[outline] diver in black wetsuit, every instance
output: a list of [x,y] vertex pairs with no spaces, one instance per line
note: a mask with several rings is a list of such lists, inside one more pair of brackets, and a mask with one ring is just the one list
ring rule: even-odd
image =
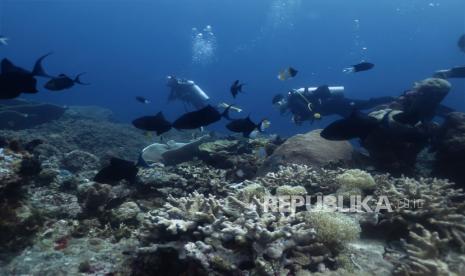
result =
[[387,97],[371,98],[367,100],[350,99],[345,97],[343,93],[345,87],[329,87],[325,85],[315,88],[304,88],[293,90],[288,93],[286,98],[281,95],[276,95],[273,99],[273,105],[277,106],[282,114],[292,113],[292,119],[296,125],[300,125],[305,121],[313,122],[315,119],[319,119],[323,116],[332,115],[339,115],[343,117],[349,116],[353,110],[361,110],[370,109],[382,104],[386,104],[394,100],[394,97]]

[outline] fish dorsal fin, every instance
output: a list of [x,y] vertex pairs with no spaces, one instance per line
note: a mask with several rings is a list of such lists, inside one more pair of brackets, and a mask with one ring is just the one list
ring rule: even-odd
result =
[[110,162],[111,166],[120,167],[134,166],[135,164],[133,162],[118,158],[114,157],[113,156],[110,160]]
[[4,73],[11,72],[14,67],[15,67],[11,61],[5,58],[3,60],[2,58],[1,65],[1,73]]
[[156,118],[162,120],[166,120],[162,112],[163,111],[159,111],[155,116]]

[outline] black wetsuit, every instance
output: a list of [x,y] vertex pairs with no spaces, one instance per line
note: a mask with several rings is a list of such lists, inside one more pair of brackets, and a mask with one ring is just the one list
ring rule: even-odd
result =
[[[332,95],[317,95],[310,93],[303,93],[293,92],[288,96],[287,103],[287,109],[294,115],[294,119],[296,123],[308,120],[313,120],[315,112],[323,116],[332,115],[339,115],[343,117],[349,116],[353,110],[362,110],[374,108],[374,107],[391,102],[396,98],[392,97],[387,97],[371,98],[367,100],[361,100],[345,98],[342,94]],[[309,107],[309,103],[311,103],[310,109]]]

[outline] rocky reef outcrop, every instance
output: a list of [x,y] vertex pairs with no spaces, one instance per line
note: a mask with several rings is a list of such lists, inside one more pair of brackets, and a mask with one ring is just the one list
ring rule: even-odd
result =
[[349,162],[352,160],[353,148],[349,142],[345,141],[330,141],[323,138],[320,135],[321,130],[315,130],[308,133],[296,135],[288,139],[280,146],[274,150],[273,154],[266,159],[260,170],[261,174],[278,169],[279,165],[298,164],[320,167],[332,162]]
[[51,104],[39,103],[31,102],[23,100],[0,100],[0,129],[16,130],[27,129],[58,119],[65,113],[66,109],[64,107]]
[[140,152],[149,142],[146,136],[141,132],[128,125],[120,124],[100,119],[100,117],[94,118],[88,117],[94,113],[99,114],[106,110],[101,108],[92,113],[86,109],[87,114],[84,116],[76,110],[72,109],[73,112],[65,114],[58,119],[45,124],[37,125],[33,125],[33,127],[17,131],[7,130],[0,130],[0,136],[25,142],[37,139],[45,142],[37,148],[37,152],[43,154],[47,154],[55,157],[64,155],[76,150],[91,153],[99,158],[107,156],[115,156],[136,161]]

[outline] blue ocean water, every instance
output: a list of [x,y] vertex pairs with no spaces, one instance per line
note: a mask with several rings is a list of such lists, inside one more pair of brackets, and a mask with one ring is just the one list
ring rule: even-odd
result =
[[[0,34],[10,37],[9,46],[0,48],[0,58],[7,57],[24,68],[30,68],[38,57],[50,51],[55,53],[44,61],[44,66],[50,74],[66,73],[72,76],[85,71],[82,81],[93,84],[89,86],[76,86],[64,92],[51,92],[42,88],[40,93],[23,97],[33,100],[68,105],[97,105],[112,109],[117,119],[128,123],[137,116],[153,114],[161,110],[172,120],[185,111],[181,103],[167,103],[168,91],[164,78],[171,74],[193,80],[209,94],[213,103],[222,102],[235,103],[254,119],[268,118],[273,124],[268,132],[288,135],[324,127],[332,118],[327,118],[312,125],[294,126],[289,117],[281,117],[271,104],[273,95],[304,86],[344,85],[347,97],[366,98],[387,95],[399,95],[416,81],[429,77],[436,70],[465,64],[465,56],[456,45],[458,37],[465,32],[465,0],[424,1],[420,0],[332,0],[328,1],[292,0],[168,0],[136,1],[72,0],[67,1],[15,0],[0,0]],[[451,80],[453,88],[444,103],[460,111],[465,111],[465,80]],[[377,64],[373,70],[349,75],[342,73],[342,69],[364,59]],[[300,71],[296,78],[283,82],[275,78],[279,71],[290,65]],[[245,92],[233,101],[228,88],[236,78],[246,83]],[[151,105],[142,105],[134,100],[134,96],[144,96],[152,100]],[[223,121],[208,128],[225,131]]]

